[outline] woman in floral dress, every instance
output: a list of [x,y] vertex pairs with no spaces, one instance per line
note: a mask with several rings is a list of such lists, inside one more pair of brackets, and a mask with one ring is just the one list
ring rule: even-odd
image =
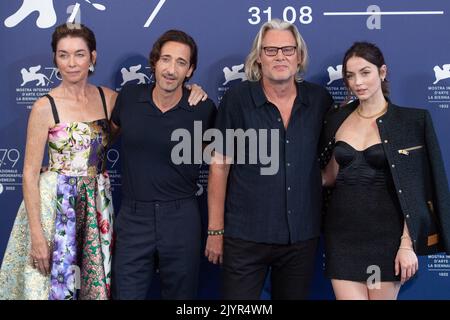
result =
[[[109,179],[105,168],[106,152],[109,141],[109,119],[116,95],[112,90],[94,86],[88,83],[88,75],[93,72],[96,59],[96,41],[93,32],[85,26],[64,24],[56,28],[52,38],[54,60],[62,78],[61,84],[35,103],[29,117],[23,177],[24,201],[19,208],[0,271],[0,299],[108,299],[110,295],[112,232],[113,210]],[[46,144],[48,146],[49,170],[40,174]]]
[[[57,27],[52,36],[52,46],[55,63],[63,80],[60,85],[35,102],[29,117],[23,177],[23,188],[24,200],[19,209],[2,263],[0,271],[0,299],[48,299],[52,300],[71,299],[109,299],[110,294],[113,209],[108,175],[105,168],[107,146],[110,141],[109,120],[117,94],[108,88],[94,86],[88,83],[88,76],[93,72],[97,56],[95,36],[89,28],[79,24],[64,24]],[[192,106],[207,98],[206,93],[194,83],[188,100]],[[48,171],[40,173],[46,145],[48,147],[49,161]]]

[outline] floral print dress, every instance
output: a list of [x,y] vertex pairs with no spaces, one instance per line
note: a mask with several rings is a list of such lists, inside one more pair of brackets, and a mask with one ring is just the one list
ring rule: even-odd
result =
[[[109,177],[104,168],[109,135],[108,118],[89,122],[80,122],[60,123],[53,99],[48,95],[51,102],[56,125],[50,129],[48,135],[49,170],[41,174],[39,183],[41,206],[41,223],[46,237],[51,246],[51,273],[47,276],[40,274],[33,266],[29,257],[31,241],[26,210],[23,201],[19,209],[8,244],[0,272],[0,299],[42,299],[59,300],[82,299],[109,299],[110,295],[113,209]],[[106,106],[101,88],[98,88],[102,97],[106,116]]]

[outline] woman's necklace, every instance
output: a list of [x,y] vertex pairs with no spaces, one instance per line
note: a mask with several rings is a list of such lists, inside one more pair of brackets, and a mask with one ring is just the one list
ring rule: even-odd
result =
[[367,116],[363,115],[361,112],[361,105],[358,106],[356,110],[357,114],[362,118],[366,119],[370,119],[381,116],[382,115],[387,111],[388,106],[388,102],[386,100],[385,106],[381,111],[373,115]]

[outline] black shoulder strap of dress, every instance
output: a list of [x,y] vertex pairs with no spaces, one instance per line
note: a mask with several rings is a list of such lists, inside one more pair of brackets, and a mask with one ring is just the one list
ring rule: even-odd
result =
[[102,103],[106,119],[107,121],[108,119],[108,115],[106,101],[105,96],[103,90],[100,86],[96,87],[98,88],[102,101]]
[[[109,119],[108,116],[106,101],[103,89],[99,86],[96,88],[98,88],[101,98],[104,111],[105,115],[106,122],[108,130],[108,144],[110,144],[112,139],[111,134],[112,130],[111,129],[111,124]],[[105,169],[106,161],[104,161],[103,164],[103,170]]]
[[60,122],[56,106],[54,99],[48,94],[44,95],[49,99],[51,105],[53,117],[54,117],[55,124],[58,124]]

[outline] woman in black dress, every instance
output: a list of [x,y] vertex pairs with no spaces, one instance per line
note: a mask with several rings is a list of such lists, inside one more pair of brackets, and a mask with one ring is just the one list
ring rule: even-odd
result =
[[401,285],[418,271],[418,255],[433,252],[448,251],[450,222],[449,218],[450,200],[447,182],[441,155],[430,117],[427,110],[398,107],[389,101],[386,77],[387,71],[383,55],[377,46],[361,41],[355,44],[346,52],[343,63],[343,75],[346,86],[356,96],[357,100],[329,112],[325,120],[323,139],[322,159],[324,186],[334,186],[329,201],[324,223],[326,260],[326,274],[331,279],[336,299],[396,299]]

